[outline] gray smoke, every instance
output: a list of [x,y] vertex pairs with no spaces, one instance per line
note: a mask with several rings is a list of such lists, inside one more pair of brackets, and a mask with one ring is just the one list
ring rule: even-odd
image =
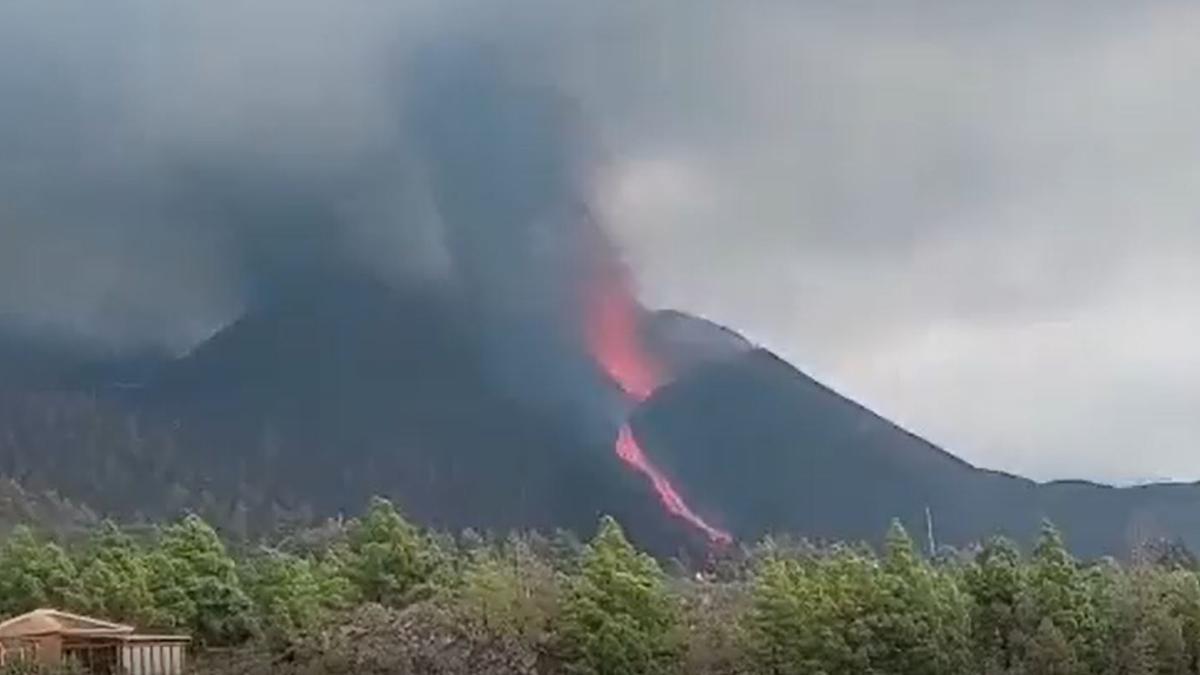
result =
[[[360,7],[325,16],[315,2],[306,8],[274,2],[255,10],[233,7],[167,7],[135,0],[119,0],[103,8],[90,3],[5,3],[0,17],[0,321],[25,328],[87,336],[115,346],[164,345],[179,351],[212,333],[252,303],[311,273],[346,265],[366,265],[390,274],[427,273],[439,264],[429,221],[404,180],[402,162],[385,161],[379,154],[397,151],[396,103],[383,90],[383,48],[397,33],[398,15],[379,16]],[[324,31],[360,33],[364,43],[331,44],[321,55],[305,54]]]
[[418,145],[418,156],[442,226],[443,240],[458,286],[482,318],[493,374],[512,394],[537,405],[551,404],[599,439],[609,437],[620,414],[616,392],[603,384],[581,333],[586,286],[593,281],[595,268],[613,254],[595,220],[588,202],[589,170],[597,160],[577,109],[553,87],[522,82],[506,69],[502,56],[489,46],[453,41],[423,48],[412,61],[406,79],[404,117]]
[[390,11],[354,2],[333,12],[318,3],[267,3],[254,10],[224,6],[182,8],[124,0],[103,11],[82,2],[56,6],[17,3],[0,9],[0,216],[5,244],[0,251],[0,321],[133,346],[149,344],[184,350],[253,305],[324,276],[357,269],[399,284],[435,278],[462,286],[489,310],[508,318],[562,315],[584,246],[604,239],[587,215],[586,153],[577,111],[552,78],[540,79],[511,42],[520,22],[486,29],[469,15],[487,5],[414,3]]
[[[1124,480],[1139,476],[1193,477],[1200,364],[1193,345],[1200,323],[1196,165],[1200,10],[1182,0],[823,2],[465,0],[204,2],[11,0],[0,4],[0,324],[77,335],[118,346],[150,344],[185,350],[256,302],[315,270],[366,269],[393,282],[454,279],[495,300],[505,288],[557,270],[529,252],[514,254],[531,276],[497,279],[484,266],[461,278],[453,258],[465,256],[462,225],[435,174],[455,170],[511,186],[492,158],[476,166],[439,155],[409,118],[429,90],[418,78],[431,45],[476,45],[499,73],[492,92],[544,92],[519,103],[434,111],[475,129],[475,109],[513,116],[523,106],[579,113],[598,133],[565,134],[574,140],[598,138],[611,159],[599,173],[522,187],[549,198],[532,219],[569,208],[579,183],[629,257],[649,303],[694,311],[736,327],[840,390],[981,464],[1043,477],[1073,475]],[[588,169],[593,149],[560,147],[519,160],[527,170],[575,156]],[[552,311],[557,288],[518,301],[512,312]],[[507,150],[557,139],[538,126]]]
[[[559,408],[608,434],[615,406],[578,334],[581,286],[590,266],[612,253],[590,207],[591,172],[598,159],[577,107],[552,78],[538,76],[504,35],[458,34],[432,21],[420,35],[405,36],[399,26],[417,12],[364,15],[397,27],[310,72],[291,81],[287,68],[318,63],[292,52],[294,36],[284,36],[284,62],[271,45],[235,45],[228,58],[216,43],[201,44],[197,62],[181,58],[163,37],[134,33],[132,42],[167,61],[144,63],[138,49],[108,53],[115,75],[136,81],[122,91],[98,87],[70,118],[57,123],[67,139],[45,130],[24,139],[12,170],[47,161],[49,170],[28,177],[40,191],[26,206],[59,237],[73,227],[93,237],[36,272],[51,284],[19,283],[5,299],[10,322],[37,321],[122,346],[164,345],[181,351],[244,311],[349,274],[369,274],[394,284],[436,281],[463,297],[481,322],[495,377],[515,395]],[[39,79],[18,95],[33,122],[38,110],[62,108],[80,94],[89,71],[82,61],[58,81]],[[192,40],[213,16],[132,3],[124,7],[147,30],[163,21],[175,39]],[[26,255],[46,238],[36,230],[13,230],[12,249]],[[72,267],[86,275],[106,270],[103,280],[73,279]],[[56,305],[63,296],[76,296],[77,305]],[[26,220],[11,206],[12,222]],[[14,127],[30,132],[21,118]]]

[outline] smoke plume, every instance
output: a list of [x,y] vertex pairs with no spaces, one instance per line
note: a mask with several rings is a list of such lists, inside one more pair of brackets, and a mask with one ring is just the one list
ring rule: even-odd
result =
[[[670,481],[647,456],[623,419],[626,407],[644,402],[665,380],[665,374],[641,346],[641,308],[632,295],[625,269],[588,206],[588,174],[597,158],[571,104],[553,89],[518,83],[508,77],[488,49],[438,46],[422,53],[411,81],[409,117],[421,142],[425,170],[443,226],[456,278],[472,303],[481,313],[498,378],[512,393],[536,405],[556,407],[580,428],[594,430],[597,437],[612,436],[614,419],[622,422],[613,445],[616,457],[646,478],[667,512],[683,520],[716,543],[727,543],[731,538],[696,515]],[[613,385],[623,392],[625,401],[613,396]]]
[[[29,136],[6,137],[12,157],[0,189],[12,192],[0,217],[19,226],[9,239],[26,257],[51,247],[76,246],[80,270],[95,277],[73,285],[54,278],[57,295],[41,295],[42,284],[24,283],[0,300],[12,323],[36,323],[128,347],[156,345],[182,350],[256,306],[305,296],[348,275],[370,275],[398,285],[437,283],[478,325],[491,378],[511,397],[576,430],[587,445],[615,444],[616,456],[647,477],[669,511],[707,529],[640,449],[624,423],[629,407],[646,399],[663,377],[635,381],[652,367],[638,345],[641,309],[629,292],[629,278],[592,205],[601,159],[596,140],[574,102],[515,40],[531,23],[511,31],[479,30],[454,9],[427,13],[414,8],[383,16],[359,6],[301,27],[336,45],[325,61],[298,47],[297,36],[285,36],[279,46],[240,42],[261,35],[185,9],[163,9],[131,1],[121,7],[125,19],[147,26],[122,47],[103,46],[113,25],[100,24],[62,56],[72,67],[8,78],[16,98],[33,111],[62,110],[61,118],[15,120]],[[97,51],[112,74],[104,87],[87,83],[83,73]],[[348,45],[325,33],[341,25],[362,40]],[[65,28],[30,8],[28,23]],[[387,38],[365,24],[371,18],[395,31]],[[27,272],[28,277],[68,275],[52,267]],[[406,35],[405,21],[425,26],[421,35]],[[231,53],[205,38],[223,34]],[[164,260],[163,269],[146,269],[147,261]],[[74,293],[76,306],[56,304]],[[53,223],[48,237],[36,225]],[[143,258],[141,248],[162,246]]]
[[[184,352],[255,304],[322,274],[366,270],[393,283],[462,283],[452,234],[436,203],[430,143],[408,117],[423,107],[420,61],[433,45],[487,45],[503,91],[550,90],[549,96],[577,102],[616,160],[597,203],[627,251],[647,301],[714,318],[765,344],[838,389],[980,463],[1044,478],[1080,474],[1102,479],[1196,475],[1188,440],[1196,436],[1198,312],[1195,137],[1198,8],[1178,0],[1071,2],[730,3],[716,0],[570,3],[536,0],[285,1],[165,3],[148,0],[0,2],[0,330],[83,339],[116,349],[151,346]],[[466,108],[454,111],[469,130],[484,123]],[[1133,465],[1127,448],[1145,448]]]
[[[398,285],[435,282],[456,289],[494,330],[498,378],[576,380],[595,368],[579,349],[578,328],[569,318],[583,264],[612,254],[587,205],[596,153],[572,100],[516,46],[527,22],[511,20],[486,28],[471,15],[477,3],[405,3],[404,9],[386,10],[355,2],[334,12],[316,3],[268,3],[256,10],[168,8],[135,0],[121,0],[103,13],[83,2],[52,8],[18,3],[0,10],[0,219],[0,323],[102,341],[117,348],[153,345],[183,352],[255,305],[343,274],[369,274]],[[530,353],[555,362],[555,367],[529,368]]]

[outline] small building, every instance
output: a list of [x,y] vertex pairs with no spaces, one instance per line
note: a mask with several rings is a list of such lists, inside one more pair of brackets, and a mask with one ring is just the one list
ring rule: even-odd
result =
[[182,675],[187,672],[187,653],[191,638],[180,635],[149,635],[136,633],[134,627],[52,609],[40,609],[0,622],[0,665],[22,659],[50,667],[72,665],[88,675]]

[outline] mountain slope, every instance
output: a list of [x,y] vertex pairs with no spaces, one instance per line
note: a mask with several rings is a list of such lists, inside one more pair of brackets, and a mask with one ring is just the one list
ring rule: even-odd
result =
[[391,495],[419,520],[448,527],[587,527],[605,504],[626,500],[648,511],[651,503],[618,471],[605,444],[590,443],[560,419],[520,404],[491,384],[474,319],[440,297],[399,294],[383,285],[355,280],[278,303],[250,314],[156,375],[135,402],[139,409],[158,418],[181,418],[195,444],[215,449],[196,470],[216,485],[252,485],[264,500],[301,505],[318,514],[357,510],[371,494]]
[[[65,370],[48,359],[37,370],[55,375],[35,386],[22,379],[0,397],[0,472],[35,490],[51,490],[103,512],[127,518],[160,517],[191,508],[237,532],[249,533],[359,509],[372,494],[389,495],[421,522],[449,528],[590,528],[602,511],[621,517],[638,540],[662,554],[702,541],[663,512],[642,476],[627,470],[612,453],[618,420],[601,414],[588,426],[551,405],[534,405],[499,382],[487,341],[494,328],[445,292],[399,291],[366,278],[323,278],[255,308],[181,359]],[[902,517],[914,531],[924,532],[926,508],[933,515],[938,542],[964,544],[999,531],[1027,540],[1044,516],[1060,523],[1081,555],[1122,554],[1145,538],[1177,535],[1200,547],[1200,486],[1158,485],[1119,489],[1079,482],[1044,484],[974,467],[825,387],[724,327],[670,310],[643,316],[643,338],[675,379],[632,413],[636,437],[699,513],[745,540],[782,529],[811,537],[878,540],[892,517]]]
[[1200,527],[1188,517],[1200,508],[1200,486],[1156,485],[1122,489],[1075,481],[1040,484],[1022,478],[976,468],[826,388],[768,352],[758,349],[731,361],[707,365],[660,391],[639,413],[634,426],[654,456],[732,530],[745,537],[757,537],[773,530],[786,530],[816,537],[876,541],[894,516],[903,519],[912,532],[926,532],[926,508],[932,516],[939,542],[963,545],[997,532],[1028,541],[1046,517],[1060,525],[1081,555],[1125,554],[1148,538],[1181,535],[1190,546],[1200,545]]

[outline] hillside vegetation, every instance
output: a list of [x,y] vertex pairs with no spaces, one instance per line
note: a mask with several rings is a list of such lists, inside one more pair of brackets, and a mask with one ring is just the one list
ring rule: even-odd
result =
[[729,547],[696,567],[674,559],[665,565],[632,547],[615,519],[603,518],[592,541],[583,544],[569,533],[493,536],[467,531],[453,537],[415,527],[386,500],[375,499],[360,519],[299,531],[273,544],[230,546],[197,515],[151,530],[128,531],[104,522],[85,539],[63,544],[18,527],[0,544],[0,612],[9,615],[48,605],[90,613],[151,629],[188,632],[197,639],[199,673],[528,673],[577,673],[582,675],[886,673],[899,675],[1200,673],[1200,577],[1186,548],[1164,543],[1144,547],[1127,566],[1107,559],[1083,563],[1070,556],[1057,529],[1047,523],[1027,556],[1009,540],[995,539],[966,552],[943,548],[931,559],[921,554],[899,522],[893,526],[879,555],[864,545],[817,546],[803,541],[768,539],[752,547]]

